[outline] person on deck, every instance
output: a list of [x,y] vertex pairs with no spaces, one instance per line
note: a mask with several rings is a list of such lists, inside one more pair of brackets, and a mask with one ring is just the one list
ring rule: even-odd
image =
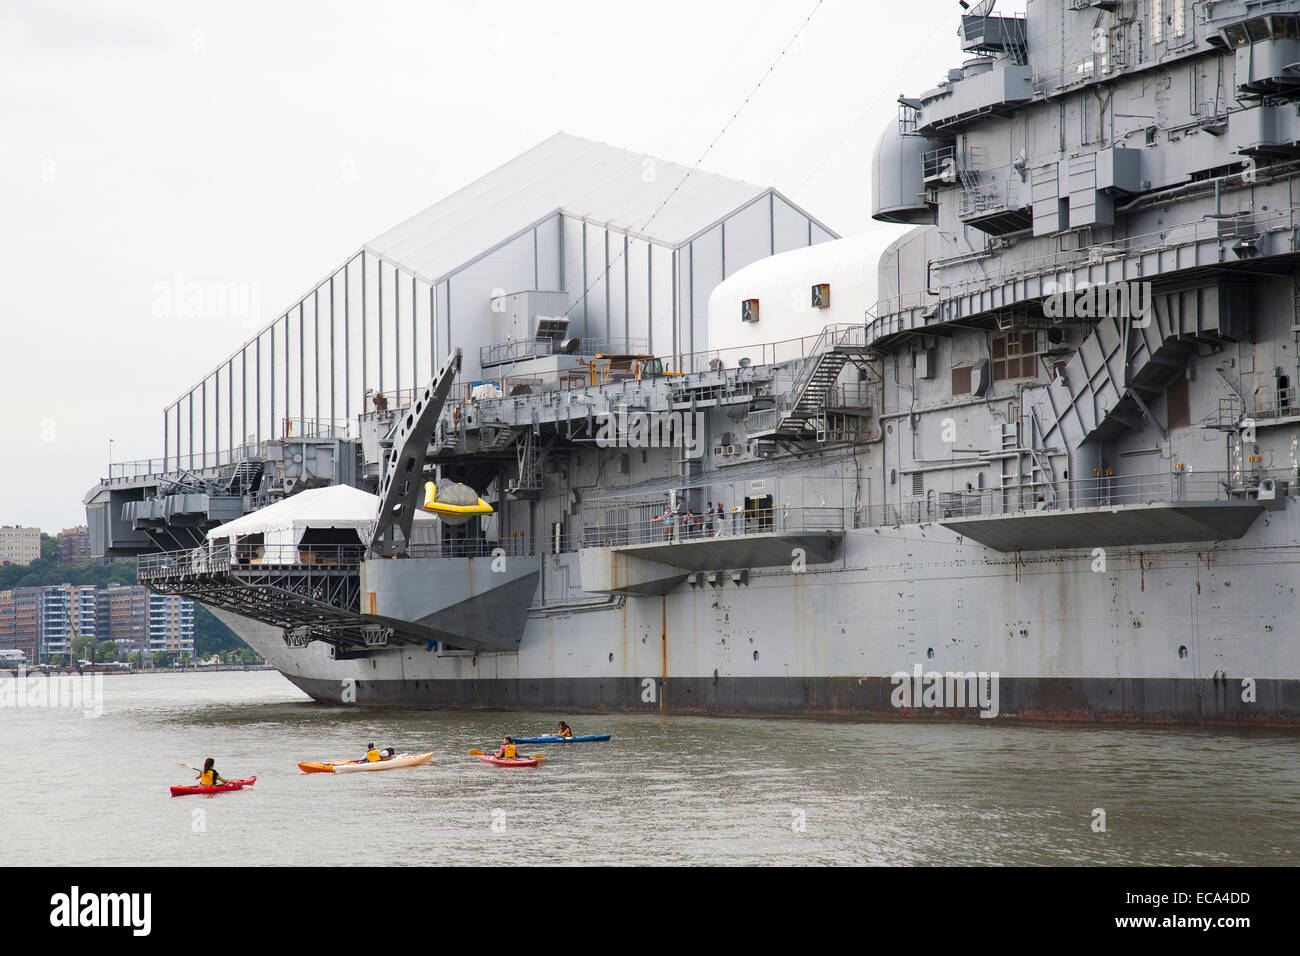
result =
[[209,786],[224,785],[230,782],[219,775],[215,769],[214,763],[214,758],[210,757],[205,760],[203,769],[198,776],[200,786]]
[[664,540],[669,543],[673,542],[677,515],[670,504],[665,510],[663,514],[652,520],[664,522]]

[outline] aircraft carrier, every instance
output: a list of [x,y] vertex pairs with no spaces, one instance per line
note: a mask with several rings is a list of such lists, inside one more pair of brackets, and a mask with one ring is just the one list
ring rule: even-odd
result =
[[[986,0],[960,17],[961,61],[926,92],[899,98],[898,118],[881,133],[870,176],[875,219],[908,226],[880,257],[871,236],[842,238],[779,192],[560,134],[367,244],[164,411],[161,459],[120,465],[85,498],[96,551],[137,555],[143,584],[200,599],[314,699],[365,706],[690,712],[1275,726],[1300,725],[1300,511],[1296,506],[1300,363],[1300,1],[1029,0],[1026,14],[1001,14]],[[280,519],[275,509],[340,483],[373,493],[374,515]],[[433,483],[472,488],[492,514],[441,514]]]

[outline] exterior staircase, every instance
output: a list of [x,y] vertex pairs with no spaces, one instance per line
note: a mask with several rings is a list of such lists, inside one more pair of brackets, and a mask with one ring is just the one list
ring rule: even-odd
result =
[[223,466],[219,479],[220,486],[224,494],[235,496],[242,496],[250,494],[261,474],[262,466],[262,461],[241,460]]
[[484,423],[480,438],[479,451],[485,453],[500,452],[511,446],[515,442],[516,436],[515,432],[510,425],[503,423]]
[[866,344],[866,328],[861,325],[831,325],[822,330],[799,369],[792,386],[779,407],[780,413],[771,431],[772,435],[794,436],[815,429],[817,421],[821,419],[828,395],[835,386],[844,367],[853,358],[870,354]]

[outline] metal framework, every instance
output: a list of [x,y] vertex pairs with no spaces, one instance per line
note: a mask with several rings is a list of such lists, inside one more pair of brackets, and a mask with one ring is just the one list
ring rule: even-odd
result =
[[361,548],[319,548],[284,563],[246,563],[239,554],[233,561],[228,550],[210,554],[204,550],[161,553],[140,558],[138,581],[157,593],[184,596],[282,629],[288,646],[304,646],[313,639],[329,642],[340,652],[393,644],[423,644],[428,638],[380,624],[360,614]]

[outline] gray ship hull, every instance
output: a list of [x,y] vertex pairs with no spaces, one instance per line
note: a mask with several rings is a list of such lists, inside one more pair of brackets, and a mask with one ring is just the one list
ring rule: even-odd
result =
[[[1001,678],[999,719],[1035,722],[1300,727],[1300,681],[1259,681],[1256,704],[1244,704],[1229,679]],[[895,683],[884,677],[762,678],[673,678],[656,681],[658,700],[650,708],[663,713],[744,716],[815,716],[891,720],[922,719],[979,719],[980,708],[896,708],[890,703]],[[421,679],[358,681],[358,702],[372,707],[549,711],[560,713],[646,712],[640,678],[558,678],[552,679],[430,680]],[[316,701],[344,704],[338,681],[284,675]]]
[[[222,613],[285,676],[319,702],[361,706],[737,714],[819,715],[881,719],[960,719],[1300,727],[1300,617],[1296,609],[1297,510],[1289,507],[1232,544],[1109,549],[1104,572],[1091,551],[1000,554],[933,525],[849,531],[837,561],[797,573],[785,568],[752,569],[744,583],[682,584],[659,596],[594,595],[582,590],[579,554],[549,555],[517,652],[449,652],[437,646],[395,648],[339,661],[322,641],[292,648],[275,629]],[[965,699],[930,688],[949,674],[978,676],[990,700],[977,700],[973,682]],[[424,563],[431,578],[450,569],[432,559]]]

